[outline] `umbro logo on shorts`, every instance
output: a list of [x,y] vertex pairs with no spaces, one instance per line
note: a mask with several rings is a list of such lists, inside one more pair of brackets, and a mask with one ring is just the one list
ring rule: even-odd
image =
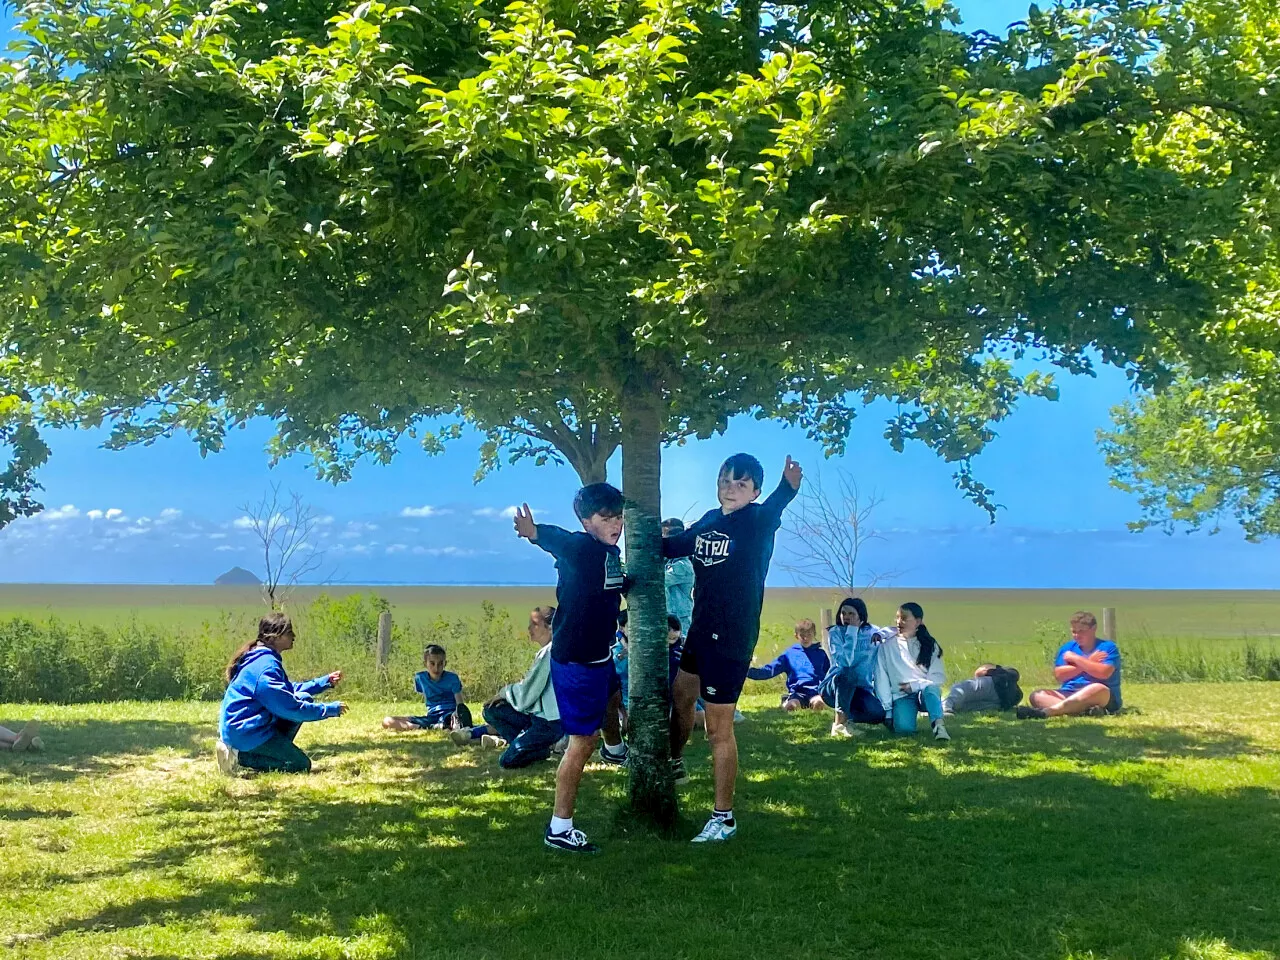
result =
[[716,695],[716,688],[709,686],[705,689],[708,695]]

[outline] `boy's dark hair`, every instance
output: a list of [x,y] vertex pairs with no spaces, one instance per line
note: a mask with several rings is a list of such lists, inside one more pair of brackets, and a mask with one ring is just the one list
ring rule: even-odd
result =
[[682,625],[678,617],[669,614],[667,620],[668,630],[673,631],[682,632]]
[[609,483],[596,483],[583,486],[575,496],[573,505],[575,514],[580,521],[597,514],[609,518],[621,516],[623,512],[624,500],[623,493]]
[[427,657],[435,655],[448,657],[445,648],[437,644],[430,644],[425,647],[423,656],[425,661]]
[[670,518],[663,521],[661,525],[662,529],[671,533],[676,534],[684,532],[685,528],[684,522],[678,518]]
[[758,490],[763,487],[764,473],[762,465],[754,456],[744,453],[739,453],[730,457],[722,464],[718,476],[733,479],[750,478]]
[[629,616],[627,609],[620,609],[617,620],[618,626],[621,628],[626,626],[628,622]]

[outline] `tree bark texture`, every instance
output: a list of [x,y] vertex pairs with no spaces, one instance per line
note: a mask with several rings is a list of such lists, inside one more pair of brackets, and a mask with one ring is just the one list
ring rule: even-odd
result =
[[675,824],[678,810],[670,761],[669,733],[670,699],[664,570],[661,552],[660,499],[661,455],[661,393],[657,382],[637,375],[628,383],[623,396],[623,490],[626,496],[625,525],[627,572],[632,581],[628,597],[630,762],[629,766],[631,809],[638,822],[667,831]]

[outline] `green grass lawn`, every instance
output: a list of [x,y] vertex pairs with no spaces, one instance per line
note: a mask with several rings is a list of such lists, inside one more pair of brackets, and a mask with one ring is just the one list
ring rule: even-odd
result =
[[[991,717],[955,721],[951,745],[892,738],[878,730],[853,743],[827,739],[828,716],[783,716],[771,687],[746,701],[737,839],[713,849],[629,834],[620,814],[626,774],[597,764],[585,778],[578,823],[605,846],[598,858],[572,858],[541,847],[554,778],[550,763],[516,774],[499,770],[495,754],[455,748],[439,734],[386,735],[376,726],[387,705],[358,705],[341,720],[308,725],[299,739],[317,763],[312,776],[222,780],[211,763],[216,704],[180,703],[0,707],[6,726],[38,713],[47,725],[45,754],[0,754],[0,953],[13,958],[524,958],[1085,958],[1272,958],[1280,954],[1280,684],[1240,683],[1219,685],[1130,686],[1125,699],[1139,712],[1103,720],[1019,722]],[[696,832],[711,802],[705,742],[696,741],[689,756],[693,783],[683,791],[684,834]]]

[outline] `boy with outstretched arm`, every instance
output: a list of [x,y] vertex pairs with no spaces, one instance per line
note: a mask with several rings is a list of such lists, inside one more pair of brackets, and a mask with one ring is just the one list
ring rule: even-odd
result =
[[665,558],[688,556],[693,560],[696,587],[692,619],[674,686],[671,749],[677,784],[687,782],[681,757],[694,723],[695,703],[700,694],[705,704],[707,734],[712,753],[715,788],[713,815],[693,842],[715,842],[729,839],[737,830],[732,811],[738,762],[733,716],[758,638],[765,582],[783,509],[795,498],[802,478],[801,466],[788,456],[778,488],[761,504],[757,504],[763,482],[763,469],[757,459],[747,454],[736,454],[723,463],[716,484],[720,507],[709,512],[685,532],[662,540]]
[[574,510],[585,532],[571,532],[549,524],[536,524],[527,503],[518,509],[514,518],[515,533],[556,557],[558,610],[553,621],[550,672],[563,730],[571,738],[557,771],[554,813],[544,839],[548,847],[569,852],[594,853],[599,849],[573,826],[574,805],[583,770],[596,745],[598,732],[604,724],[611,695],[618,683],[611,655],[625,579],[618,544],[622,528],[623,494],[606,482],[584,486],[574,498]]

